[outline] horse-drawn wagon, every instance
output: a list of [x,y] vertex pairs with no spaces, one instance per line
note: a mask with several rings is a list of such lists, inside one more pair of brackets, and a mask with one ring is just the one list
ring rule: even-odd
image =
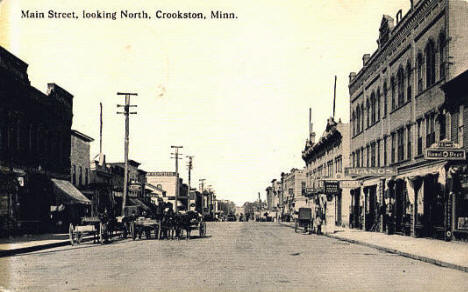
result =
[[309,232],[309,234],[312,233],[313,229],[313,221],[312,212],[311,208],[299,208],[298,217],[296,220],[295,225],[295,232],[298,232],[299,228],[304,228],[304,232]]

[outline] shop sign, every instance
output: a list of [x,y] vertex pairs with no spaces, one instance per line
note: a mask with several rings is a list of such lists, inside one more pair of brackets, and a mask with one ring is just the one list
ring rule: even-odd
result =
[[141,185],[137,184],[130,184],[129,187],[129,191],[134,191],[132,192],[139,191],[141,190]]
[[466,158],[466,154],[465,150],[461,149],[434,149],[428,148],[430,149],[426,149],[425,158],[425,159],[432,160],[465,160]]
[[361,186],[361,182],[356,180],[343,180],[345,181],[340,181],[340,184],[341,188],[359,188]]
[[349,167],[345,168],[345,175],[348,176],[358,177],[373,176],[393,176],[397,175],[397,171],[395,168],[389,167],[374,167],[356,168],[352,168]]
[[331,195],[338,194],[339,192],[339,182],[337,181],[324,181],[324,193],[327,195]]

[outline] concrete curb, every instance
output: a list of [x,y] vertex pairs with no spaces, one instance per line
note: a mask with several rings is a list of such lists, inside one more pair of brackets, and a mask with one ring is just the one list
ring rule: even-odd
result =
[[[63,240],[63,241],[51,243],[44,244],[40,244],[32,246],[26,247],[7,250],[0,250],[0,258],[5,257],[31,252],[47,249],[58,247],[62,246],[71,245],[70,241],[68,240]],[[81,239],[81,242],[88,242],[93,240],[93,236],[86,236]]]
[[[423,256],[412,254],[398,250],[377,245],[358,240],[350,239],[334,234],[321,234],[327,237],[339,240],[372,248],[409,258],[440,266],[468,273],[468,267],[446,262]],[[294,228],[294,226],[280,222],[277,223],[281,225],[292,228]]]
[[333,234],[323,234],[327,237],[355,244],[357,244],[373,248],[390,253],[417,260],[436,265],[448,268],[457,270],[468,273],[468,267],[463,266],[447,262],[442,261],[427,257],[413,254],[390,248],[385,247],[369,243],[362,241],[341,237]]

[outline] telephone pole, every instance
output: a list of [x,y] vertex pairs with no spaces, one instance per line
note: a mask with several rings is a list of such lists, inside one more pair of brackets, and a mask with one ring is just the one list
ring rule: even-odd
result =
[[176,185],[175,204],[175,209],[174,207],[175,212],[178,212],[178,207],[179,189],[179,181],[178,164],[178,160],[183,158],[179,158],[179,149],[183,148],[183,146],[176,146],[172,145],[171,148],[174,149],[175,149],[175,153],[170,153],[174,155],[174,157],[171,157],[175,159],[175,163],[176,181]]
[[122,206],[122,216],[125,216],[126,201],[128,193],[128,160],[129,138],[129,114],[137,114],[137,112],[130,112],[130,107],[137,107],[137,105],[130,105],[130,97],[139,95],[136,93],[125,93],[117,92],[117,95],[121,95],[125,96],[125,104],[123,105],[118,104],[117,107],[121,107],[125,108],[123,112],[117,112],[117,114],[123,114],[125,117],[125,127],[124,150],[124,178]]
[[[191,202],[191,195],[190,197],[191,189],[191,170],[193,169],[193,165],[192,160],[194,156],[187,155],[187,157],[189,160],[187,165],[188,171],[188,197],[189,195],[188,202],[189,208],[190,206]],[[189,209],[188,207],[187,209]]]

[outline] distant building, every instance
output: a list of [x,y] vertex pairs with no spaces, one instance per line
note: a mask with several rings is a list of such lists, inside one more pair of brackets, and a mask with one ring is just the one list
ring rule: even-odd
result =
[[188,206],[188,185],[184,184],[181,178],[174,172],[159,171],[157,172],[153,171],[146,174],[146,178],[147,182],[155,186],[159,186],[166,191],[166,196],[164,200],[170,203],[175,206],[176,195],[177,191],[177,185],[179,188],[178,198],[179,200],[179,205],[186,209]]
[[283,197],[284,213],[291,215],[298,210],[302,203],[305,199],[306,177],[305,171],[294,168],[288,173],[282,174],[282,183]]

